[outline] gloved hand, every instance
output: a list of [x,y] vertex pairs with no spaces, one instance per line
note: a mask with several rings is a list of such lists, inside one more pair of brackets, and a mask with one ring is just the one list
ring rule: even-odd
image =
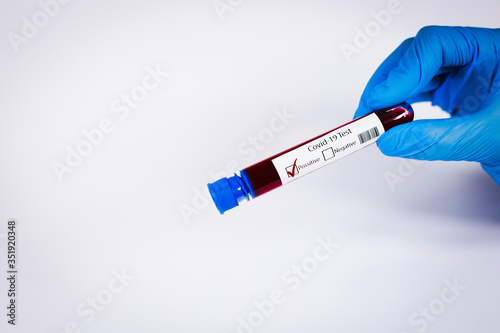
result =
[[474,161],[480,162],[487,173],[500,185],[500,29],[428,26],[421,29],[416,36],[405,41],[382,63],[369,81],[362,95],[355,117],[361,116],[373,110],[393,105],[405,101],[412,103],[422,101],[430,101],[452,115],[448,119],[419,120],[392,128],[380,137],[377,144],[381,151],[387,155],[421,160]]

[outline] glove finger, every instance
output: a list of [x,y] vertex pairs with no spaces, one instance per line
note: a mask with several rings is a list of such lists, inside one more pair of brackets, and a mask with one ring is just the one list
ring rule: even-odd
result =
[[382,82],[384,82],[389,74],[393,68],[397,66],[401,59],[412,42],[413,38],[409,38],[401,43],[382,63],[377,69],[368,82],[362,94],[359,105],[355,113],[354,118],[362,116],[374,110],[367,104],[374,88]]
[[436,102],[434,96],[437,89],[442,86],[442,85],[446,80],[448,76],[448,72],[443,74],[438,74],[432,78],[430,82],[426,86],[421,88],[418,94],[417,94],[412,97],[407,99],[406,101],[411,104],[413,103],[427,101],[432,101],[433,105],[437,105],[442,106]]
[[482,163],[483,171],[484,169],[496,183],[499,187],[500,185],[500,165],[491,165]]
[[445,67],[464,66],[473,61],[476,48],[471,44],[475,39],[472,32],[465,28],[455,27],[443,27],[429,26],[421,29],[411,43],[397,65],[387,74],[387,79],[374,87],[366,103],[369,108],[376,109],[396,104],[420,93],[431,81],[435,75],[439,75]]

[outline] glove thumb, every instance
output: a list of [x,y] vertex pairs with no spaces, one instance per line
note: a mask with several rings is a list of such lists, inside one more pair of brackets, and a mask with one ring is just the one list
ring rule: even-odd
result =
[[466,116],[460,117],[453,117],[445,119],[419,120],[409,123],[396,126],[382,135],[377,142],[378,147],[386,155],[420,160],[471,161],[481,162],[486,172],[500,185],[500,140],[498,134],[498,126],[495,116],[485,114],[486,110]]

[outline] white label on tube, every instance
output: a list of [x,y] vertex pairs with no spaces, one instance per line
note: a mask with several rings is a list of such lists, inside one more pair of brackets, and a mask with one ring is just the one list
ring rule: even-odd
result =
[[278,173],[283,185],[344,157],[377,141],[378,137],[384,133],[384,128],[378,117],[373,113],[325,134],[273,159],[272,162]]

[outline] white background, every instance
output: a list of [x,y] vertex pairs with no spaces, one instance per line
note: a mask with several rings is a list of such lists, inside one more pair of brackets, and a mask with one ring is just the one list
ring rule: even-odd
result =
[[[22,27],[42,10],[38,1],[2,1],[0,7],[0,268],[1,332],[395,332],[499,332],[500,189],[476,163],[427,162],[416,166],[382,155],[374,145],[220,216],[212,202],[200,195],[214,174],[229,175],[228,162],[239,169],[351,120],[364,87],[374,70],[398,44],[429,24],[498,27],[498,5],[492,1],[400,1],[400,10],[348,61],[339,48],[343,42],[352,45],[357,31],[376,21],[370,13],[388,9],[387,1],[232,1],[232,10],[219,15],[211,1],[72,1],[64,5],[29,38],[15,48],[9,40],[9,32],[22,36]],[[13,218],[18,222],[18,269],[17,326],[7,325],[6,239],[7,221]],[[68,152],[86,140],[83,131],[92,131],[107,117],[115,128],[59,182],[53,164],[65,164]],[[113,103],[140,86],[149,66],[171,74],[122,120],[112,109]],[[322,262],[313,261],[318,239],[329,239],[341,245]],[[285,110],[294,117],[282,130],[266,137],[275,110]],[[295,291],[285,278],[293,266],[306,263],[310,272]],[[265,304],[274,290],[282,290],[284,302],[259,313],[254,302]],[[449,293],[445,280],[467,287],[450,304],[442,302],[442,293]],[[443,117],[443,112],[426,104],[415,104],[416,118]],[[422,309],[431,307],[437,315],[421,324],[409,323]],[[241,147],[250,147],[249,137],[265,138],[256,154],[242,153]],[[385,178],[396,175],[405,181],[391,185]],[[121,285],[114,276],[123,272],[130,278]],[[256,325],[244,329],[239,323],[250,320]],[[89,305],[97,299],[96,311]]]

